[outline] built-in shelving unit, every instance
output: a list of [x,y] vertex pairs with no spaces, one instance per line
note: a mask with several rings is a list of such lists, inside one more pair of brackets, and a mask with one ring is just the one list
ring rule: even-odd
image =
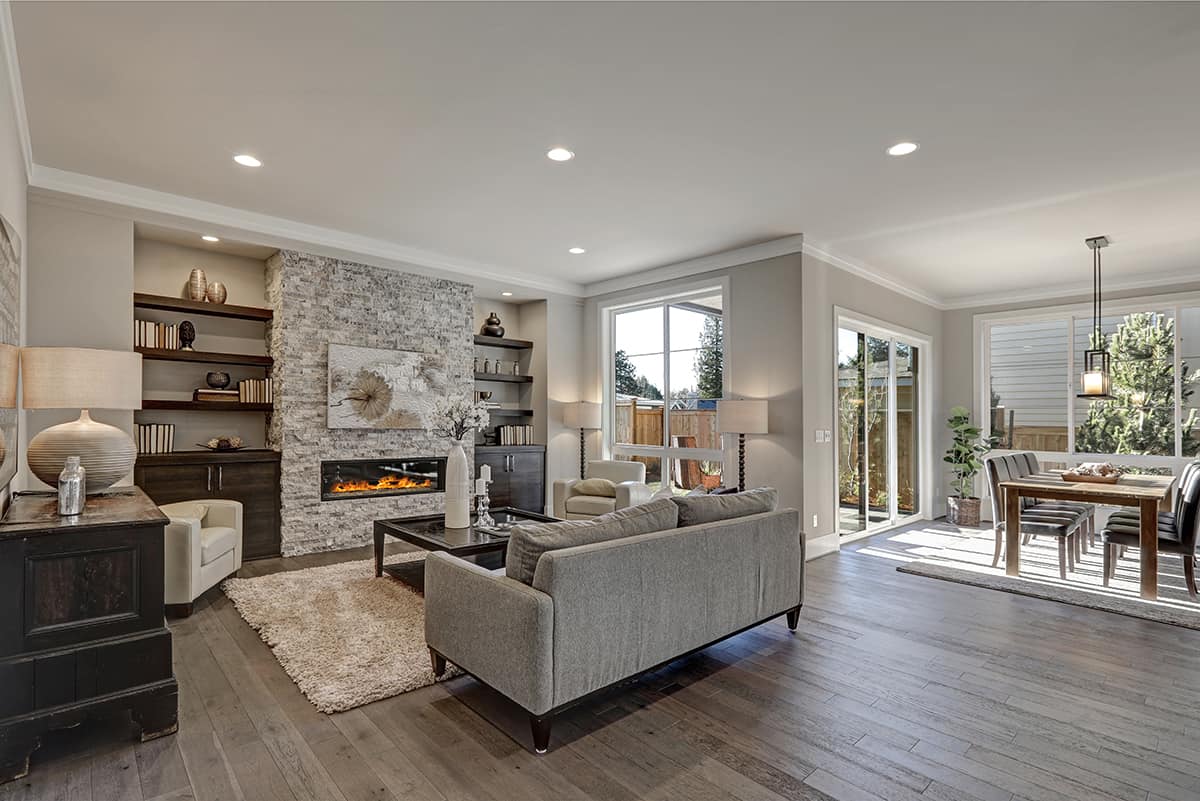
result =
[[210,352],[144,347],[135,347],[135,351],[143,355],[143,359],[152,360],[203,363],[207,364],[240,365],[269,368],[273,367],[273,358],[266,356],[243,354]]
[[209,316],[267,322],[273,319],[272,309],[225,304],[220,304],[142,293],[134,293],[134,300],[133,304],[135,308],[162,310],[190,314],[200,314]]
[[206,411],[229,412],[271,412],[273,407],[271,403],[246,403],[223,401],[207,401],[144,399],[142,409],[147,410],[174,411]]
[[519,383],[532,383],[533,377],[529,375],[512,375],[478,372],[474,374],[474,381],[480,382]]
[[490,336],[479,334],[474,335],[474,345],[507,349],[528,350],[534,348],[534,343],[531,341],[516,339]]

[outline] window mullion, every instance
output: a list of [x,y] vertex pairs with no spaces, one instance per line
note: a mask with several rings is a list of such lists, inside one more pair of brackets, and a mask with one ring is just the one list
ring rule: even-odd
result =
[[1074,361],[1075,349],[1076,319],[1074,315],[1068,315],[1067,320],[1067,379],[1066,383],[1067,409],[1067,453],[1074,456],[1076,449],[1075,444],[1076,426],[1075,415],[1076,409],[1074,385],[1075,377],[1075,365]]
[[1182,446],[1183,437],[1182,432],[1182,377],[1181,373],[1182,347],[1182,308],[1179,304],[1173,307],[1174,315],[1173,374],[1174,412],[1174,426],[1175,442],[1174,453],[1177,458],[1183,457]]

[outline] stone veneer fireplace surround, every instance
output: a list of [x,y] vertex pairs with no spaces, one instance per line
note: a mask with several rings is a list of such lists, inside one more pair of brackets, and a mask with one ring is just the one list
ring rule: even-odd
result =
[[[275,314],[267,332],[269,352],[274,360],[275,401],[268,431],[268,444],[281,452],[281,535],[283,556],[356,546],[370,541],[374,519],[442,512],[444,493],[426,492],[321,502],[321,461],[386,458],[390,454],[446,455],[451,443],[421,430],[328,429],[325,422],[329,342],[443,354],[446,358],[452,391],[470,396],[473,389],[473,293],[470,285],[293,251],[281,251],[266,262],[267,300]],[[468,462],[474,462],[468,442]]]

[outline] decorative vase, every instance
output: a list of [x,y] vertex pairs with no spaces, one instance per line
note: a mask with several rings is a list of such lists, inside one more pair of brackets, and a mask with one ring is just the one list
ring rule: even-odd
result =
[[461,442],[456,441],[448,454],[446,473],[445,508],[445,518],[444,523],[446,528],[466,528],[470,526],[470,472],[466,456]]
[[180,349],[184,351],[193,351],[192,345],[196,337],[196,331],[194,325],[191,321],[185,320],[180,323],[179,330],[179,340],[181,345]]
[[980,513],[981,501],[978,497],[962,498],[952,496],[947,499],[947,522],[953,525],[969,527],[978,527],[980,523]]
[[227,290],[223,283],[217,281],[213,281],[207,285],[205,296],[208,301],[214,304],[221,304],[225,303],[227,296]]
[[194,301],[205,301],[208,284],[204,269],[199,268],[194,268],[191,271],[188,281],[187,288],[190,299]]
[[501,323],[500,319],[495,312],[490,312],[483,325],[480,332],[482,335],[500,338],[504,336],[505,330]]
[[210,388],[217,389],[223,389],[229,386],[231,379],[230,373],[225,372],[208,372],[206,376],[206,382]]

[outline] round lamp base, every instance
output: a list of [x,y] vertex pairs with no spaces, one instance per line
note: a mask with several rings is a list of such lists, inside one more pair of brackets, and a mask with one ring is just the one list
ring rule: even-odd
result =
[[68,456],[79,456],[86,473],[86,493],[91,494],[106,489],[131,472],[136,460],[136,447],[131,437],[119,428],[92,420],[85,409],[78,420],[53,426],[42,431],[33,438],[28,447],[27,462],[32,473],[40,480],[53,487],[57,486],[58,478]]

